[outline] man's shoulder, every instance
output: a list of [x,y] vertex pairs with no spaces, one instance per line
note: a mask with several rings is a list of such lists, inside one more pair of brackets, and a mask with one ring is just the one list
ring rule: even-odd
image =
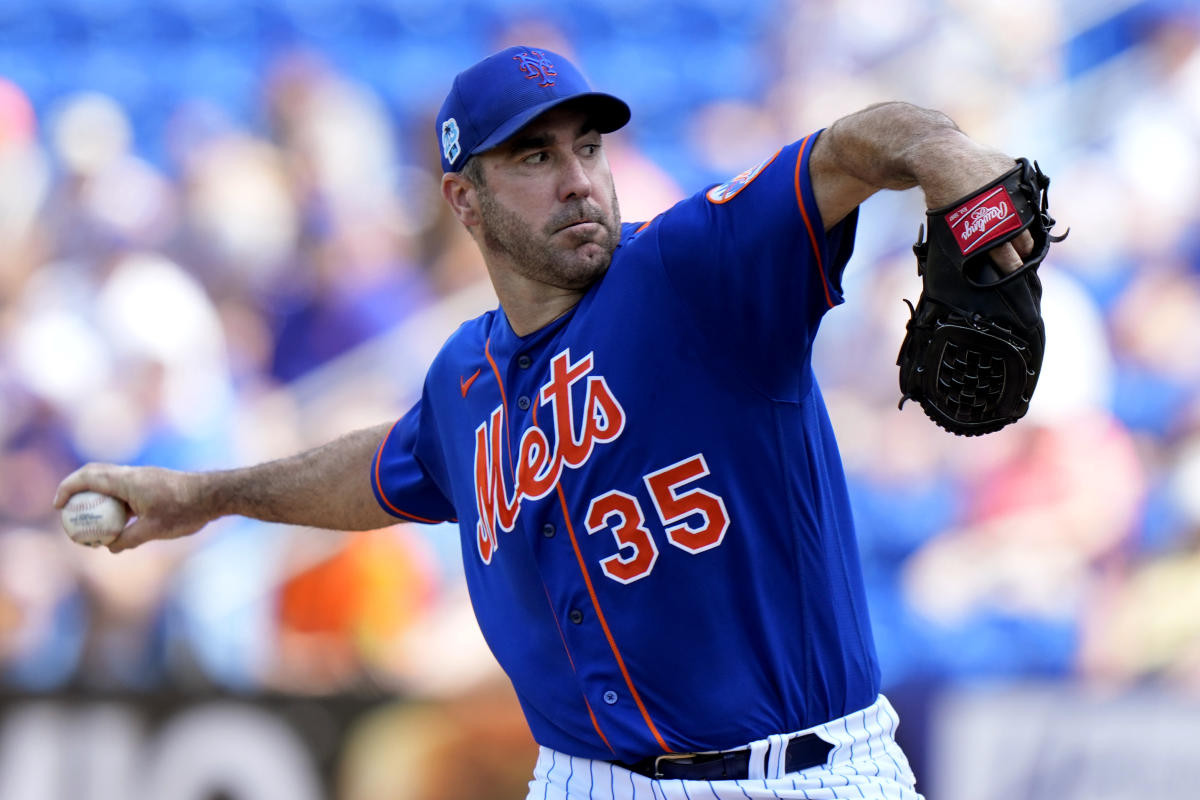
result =
[[620,242],[618,253],[623,249],[627,249],[630,245],[642,243],[654,238],[656,232],[666,220],[681,220],[696,216],[703,192],[699,192],[692,196],[681,200],[649,219],[643,221],[622,223]]
[[623,222],[621,226],[621,233],[618,247],[623,248],[639,238],[642,233],[649,227],[654,220],[640,222]]
[[461,323],[455,331],[447,338],[434,358],[429,369],[430,374],[446,369],[455,370],[464,362],[474,362],[482,356],[498,310],[492,309]]

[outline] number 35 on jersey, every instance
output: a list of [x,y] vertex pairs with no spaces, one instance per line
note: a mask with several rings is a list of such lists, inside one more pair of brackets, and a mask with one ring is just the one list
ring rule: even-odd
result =
[[[475,433],[475,491],[479,520],[476,527],[478,553],[485,564],[490,562],[499,545],[497,531],[513,531],[523,499],[538,500],[555,490],[564,468],[577,469],[586,463],[596,445],[614,441],[625,428],[625,412],[602,376],[591,374],[594,367],[592,352],[572,364],[569,348],[552,358],[550,379],[539,391],[539,405],[549,407],[554,435],[553,448],[544,430],[533,424],[522,434],[513,471],[516,480],[511,492],[506,488],[501,453],[505,436],[504,407],[497,407]],[[711,473],[703,455],[697,454],[642,476],[667,543],[693,555],[721,545],[729,526],[729,516],[723,499],[703,488],[703,479]],[[584,520],[589,535],[611,530],[617,551],[599,562],[606,577],[626,585],[651,574],[660,552],[640,501],[633,495],[614,489],[591,499]],[[586,378],[587,384],[578,425],[572,402],[572,385]]]

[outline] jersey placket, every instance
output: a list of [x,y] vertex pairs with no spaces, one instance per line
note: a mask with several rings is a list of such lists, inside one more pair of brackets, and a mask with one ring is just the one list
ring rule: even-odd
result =
[[[519,499],[522,506],[513,531],[527,547],[539,576],[558,632],[595,731],[610,752],[615,752],[597,717],[593,695],[598,694],[601,702],[613,706],[620,696],[608,686],[613,682],[605,680],[605,688],[590,691],[579,673],[569,640],[577,638],[598,615],[585,613],[585,607],[598,608],[566,508],[560,487],[556,486],[548,496],[539,500]],[[485,353],[497,378],[503,410],[505,427],[503,445],[506,452],[502,462],[507,468],[509,483],[517,499],[521,490],[517,483],[516,455],[514,444],[530,426],[538,426],[549,443],[552,452],[558,445],[552,426],[550,432],[538,425],[538,407],[541,403],[541,391],[548,369],[535,366],[548,359],[536,358],[535,346],[518,352],[503,361],[505,368],[502,373],[499,363],[486,346]],[[579,595],[557,605],[545,578],[544,559],[562,557],[545,551],[560,545],[564,539],[569,539],[588,590],[583,594],[576,589],[571,593]]]
[[[608,654],[597,653],[595,664],[612,657],[619,672],[597,682],[587,681],[576,671],[583,695],[596,730],[611,751],[611,746],[598,721],[595,708],[606,708],[619,715],[626,714],[622,707],[631,703],[662,752],[672,752],[655,725],[636,687],[600,604],[589,563],[583,553],[580,536],[588,531],[579,531],[562,487],[563,480],[584,479],[574,470],[563,469],[551,496],[557,501],[539,516],[542,536],[547,539],[555,538],[560,524],[564,530],[586,591],[586,598],[572,597],[565,605],[567,609],[555,605],[552,594],[547,586],[547,594],[573,668],[575,663],[569,640],[587,636],[585,641],[593,650],[599,638],[607,645]],[[524,380],[525,393],[517,396],[518,417],[514,419],[514,426],[524,430],[526,425],[537,425],[543,390],[552,391],[553,377],[544,385],[531,379],[544,371],[528,369],[535,361],[526,353],[519,353],[513,361],[516,366],[516,375],[510,365],[510,381]],[[560,437],[587,437],[583,431],[588,411],[586,381],[579,379],[580,386],[569,385],[565,391],[571,395],[572,413],[564,416],[571,422],[565,431],[557,424],[548,426]],[[568,350],[554,356],[554,360],[564,359],[568,376],[575,367]],[[534,551],[539,573],[544,574],[541,560],[535,543]],[[564,445],[547,434],[555,451]],[[561,514],[560,520],[551,521],[552,506]],[[529,530],[527,541],[536,543],[534,530]],[[590,363],[590,353],[577,364]],[[592,609],[592,614],[585,613],[584,605]]]

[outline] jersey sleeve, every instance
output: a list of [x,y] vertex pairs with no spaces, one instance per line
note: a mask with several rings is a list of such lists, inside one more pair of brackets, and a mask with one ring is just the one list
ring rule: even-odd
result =
[[670,284],[695,315],[709,348],[727,348],[749,368],[805,361],[823,313],[842,301],[841,274],[853,250],[857,208],[826,233],[813,193],[807,161],[820,132],[790,145],[729,181],[685,200],[659,218],[659,250]]
[[430,435],[431,420],[423,419],[422,404],[420,400],[392,426],[378,447],[372,466],[371,484],[377,501],[386,512],[402,520],[425,523],[437,523],[457,520],[454,508],[443,492],[431,466],[443,463],[436,449],[435,438]]

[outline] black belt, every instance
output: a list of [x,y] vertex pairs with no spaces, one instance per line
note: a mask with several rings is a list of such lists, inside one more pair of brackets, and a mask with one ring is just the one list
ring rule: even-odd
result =
[[[612,762],[630,771],[654,779],[713,780],[744,780],[748,778],[750,754],[750,747],[732,750],[675,755],[671,754],[648,757],[633,763]],[[786,774],[796,772],[826,763],[833,745],[812,733],[795,737],[787,743],[784,760]]]

